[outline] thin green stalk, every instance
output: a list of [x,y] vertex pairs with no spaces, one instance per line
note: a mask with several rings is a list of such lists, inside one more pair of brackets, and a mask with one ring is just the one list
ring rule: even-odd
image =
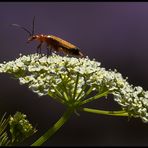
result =
[[53,88],[60,98],[64,98],[64,97],[61,93],[57,88],[53,86]]
[[59,97],[60,98],[62,99],[60,100],[67,100],[67,98],[65,98],[64,94],[61,94],[61,93],[57,88],[53,86],[54,89],[56,93]]
[[128,116],[128,113],[127,112],[122,110],[120,111],[108,111],[95,109],[87,108],[82,108],[79,110],[91,113],[100,114],[108,115],[115,116]]
[[87,86],[85,83],[82,87],[82,89],[80,93],[78,95],[75,100],[76,100],[80,99],[78,98],[81,97],[82,93],[83,93]]
[[58,102],[59,103],[60,103],[64,104],[64,100],[61,100],[64,98],[61,98],[57,95],[53,94],[52,92],[48,91],[48,95],[53,98],[54,98],[54,100]]
[[74,109],[72,108],[68,108],[67,110],[57,122],[43,135],[30,146],[40,146],[46,141],[60,129],[66,122],[71,116],[74,111]]
[[73,99],[74,101],[75,99],[75,98],[77,91],[77,87],[79,79],[79,73],[77,73],[76,81],[74,90]]
[[92,85],[86,92],[80,99],[82,100],[91,93],[94,87]]
[[70,100],[68,97],[67,93],[64,91],[63,90],[63,94],[66,101]]
[[[67,100],[68,100],[72,99],[70,97],[70,93],[69,95],[66,87],[65,82],[65,81],[61,74],[59,75],[62,81],[61,86],[60,85],[61,89],[63,89],[64,94],[63,92],[64,98],[66,95]],[[66,81],[66,83],[67,83],[67,82]]]
[[82,105],[92,101],[100,98],[107,95],[108,93],[108,91],[106,91],[102,93],[89,98],[79,103],[79,105]]

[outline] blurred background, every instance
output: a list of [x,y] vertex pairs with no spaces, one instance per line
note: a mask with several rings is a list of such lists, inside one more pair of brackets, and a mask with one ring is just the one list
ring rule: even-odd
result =
[[[1,3],[0,4],[0,62],[12,60],[18,58],[20,53],[27,55],[36,52],[35,47],[39,44],[35,42],[28,45],[26,42],[28,37],[27,33],[19,28],[11,27],[10,24],[15,23],[19,24],[31,30],[33,17],[36,16],[35,27],[35,32],[37,33],[50,34],[55,35],[76,45],[91,59],[95,58],[97,61],[101,62],[103,67],[107,69],[117,69],[124,77],[128,77],[128,82],[136,86],[141,86],[146,90],[148,90],[148,10],[148,2],[64,2],[13,2]],[[143,123],[140,118],[128,120],[126,117],[115,117],[91,114],[81,112],[79,117],[75,115],[48,141],[43,146],[148,146],[148,124]],[[17,111],[27,114],[28,118],[33,125],[37,125],[38,133],[31,138],[25,141],[23,145],[31,144],[45,132],[50,127],[58,120],[65,110],[65,109],[62,105],[55,102],[50,98],[45,96],[41,97],[29,90],[27,86],[19,84],[19,81],[14,79],[7,75],[1,73],[0,78],[0,116],[5,112],[9,114],[13,114]],[[101,99],[87,105],[87,107],[111,110],[117,110],[121,107],[110,97],[107,99]]]

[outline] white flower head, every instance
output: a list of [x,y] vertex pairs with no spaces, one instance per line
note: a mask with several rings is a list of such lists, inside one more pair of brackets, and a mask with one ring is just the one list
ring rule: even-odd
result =
[[7,62],[0,64],[0,73],[8,73],[18,78],[21,84],[26,84],[31,90],[39,95],[39,96],[48,95],[62,103],[72,103],[77,101],[81,102],[86,97],[92,93],[99,94],[106,92],[114,96],[114,100],[118,102],[122,107],[125,110],[131,115],[135,117],[141,117],[144,122],[148,122],[148,91],[144,91],[142,87],[138,86],[134,87],[127,82],[127,77],[125,80],[122,76],[117,70],[111,71],[113,70],[106,70],[105,68],[101,67],[101,63],[94,60],[90,60],[89,58],[80,58],[70,57],[66,56],[64,57],[54,54],[48,57],[47,56],[43,56],[36,54],[30,55],[22,55],[17,59],[13,61]]

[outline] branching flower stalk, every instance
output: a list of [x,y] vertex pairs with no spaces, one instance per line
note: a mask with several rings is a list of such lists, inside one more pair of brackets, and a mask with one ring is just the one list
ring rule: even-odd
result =
[[[101,63],[94,60],[90,60],[88,57],[84,58],[66,57],[68,56],[63,57],[53,53],[50,57],[42,56],[37,54],[25,55],[21,55],[18,59],[0,64],[0,73],[7,73],[19,79],[20,84],[26,84],[32,91],[36,93],[40,96],[47,95],[56,101],[66,106],[67,110],[59,120],[42,136],[38,140],[32,144],[32,146],[41,145],[56,132],[68,120],[71,115],[75,112],[83,111],[92,113],[108,115],[117,116],[121,116],[140,117],[143,122],[148,122],[148,91],[143,90],[143,88],[139,86],[135,86],[128,84],[127,77],[125,80],[122,76],[117,70],[106,70],[105,68],[101,67]],[[110,93],[116,102],[120,105],[122,109],[118,111],[110,111],[95,109],[87,108],[83,107],[83,105],[98,99],[102,98],[106,98]]]

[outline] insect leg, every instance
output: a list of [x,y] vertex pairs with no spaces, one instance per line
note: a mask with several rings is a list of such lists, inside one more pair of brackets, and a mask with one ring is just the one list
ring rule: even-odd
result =
[[[41,48],[42,42],[40,42],[40,43],[37,47],[37,53],[41,54]],[[39,49],[39,53],[38,51]]]
[[47,48],[47,58],[49,55],[49,48]]
[[48,45],[47,46],[47,58],[50,54],[51,56],[51,53],[52,47]]
[[50,50],[49,51],[51,55],[52,53],[52,48],[50,48]]

